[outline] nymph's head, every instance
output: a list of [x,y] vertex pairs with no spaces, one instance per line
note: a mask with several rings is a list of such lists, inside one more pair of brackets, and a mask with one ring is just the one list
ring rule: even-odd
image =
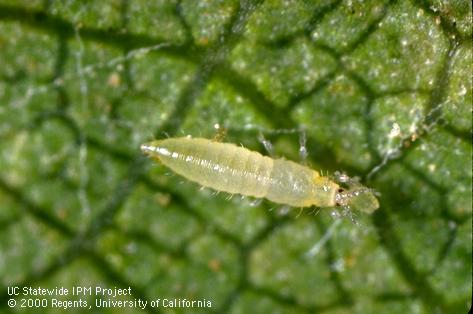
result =
[[337,180],[340,186],[335,197],[336,204],[341,207],[343,207],[351,210],[355,210],[367,213],[371,213],[379,208],[379,203],[374,193],[375,193],[373,189],[368,188],[359,183],[357,180],[350,178],[344,174],[335,173]]

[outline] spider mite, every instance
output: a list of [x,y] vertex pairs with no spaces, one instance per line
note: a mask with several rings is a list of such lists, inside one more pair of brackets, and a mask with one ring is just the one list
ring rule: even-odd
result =
[[219,191],[267,199],[276,203],[298,207],[308,207],[313,205],[320,207],[332,207],[339,206],[370,213],[379,208],[379,203],[372,190],[351,179],[345,175],[334,178],[323,176],[317,171],[289,160],[275,159],[230,143],[223,143],[203,138],[179,137],[152,141],[141,145],[141,150],[147,155],[159,161],[178,174],[190,180]]

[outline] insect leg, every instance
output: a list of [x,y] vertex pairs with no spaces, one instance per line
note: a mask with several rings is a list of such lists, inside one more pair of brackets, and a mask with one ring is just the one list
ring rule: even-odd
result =
[[284,216],[288,215],[289,211],[290,211],[291,207],[287,205],[283,205],[285,206],[280,207],[277,212],[278,215],[280,216]]
[[275,157],[273,146],[270,141],[265,138],[262,132],[259,132],[258,139],[258,140],[264,147],[270,157]]
[[340,183],[344,183],[348,185],[360,185],[358,177],[349,177],[346,173],[338,171],[335,171],[334,175],[334,179],[338,182]]
[[309,212],[308,214],[309,216],[312,215],[317,216],[320,211],[320,207],[313,207]]
[[215,123],[214,126],[214,130],[215,128],[216,132],[213,138],[214,141],[218,142],[222,142],[224,139],[226,135],[227,131],[227,129],[223,126],[218,123]]
[[263,199],[262,198],[258,198],[253,200],[250,202],[250,207],[257,207],[261,204]]
[[342,214],[341,212],[342,217],[348,217],[354,225],[359,225],[355,212],[352,211],[349,206],[344,206],[343,209]]
[[297,213],[296,218],[300,218],[299,217],[303,212],[304,208],[302,206],[299,210],[298,215]]
[[307,140],[305,129],[301,128],[299,130],[299,145],[300,143],[299,151],[299,155],[303,164],[306,164],[307,162],[308,152],[306,144]]

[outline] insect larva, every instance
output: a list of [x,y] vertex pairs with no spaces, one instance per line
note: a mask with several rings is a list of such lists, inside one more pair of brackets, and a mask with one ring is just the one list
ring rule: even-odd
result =
[[321,176],[317,171],[288,160],[271,158],[230,143],[222,143],[202,138],[181,137],[158,140],[141,145],[141,150],[146,154],[158,160],[178,174],[190,180],[219,191],[234,193],[261,198],[266,198],[273,202],[298,207],[305,207],[312,206],[327,207],[342,206],[370,213],[378,208],[379,204],[372,191],[357,183],[353,183],[348,180],[339,180],[349,187],[345,190],[328,176]]

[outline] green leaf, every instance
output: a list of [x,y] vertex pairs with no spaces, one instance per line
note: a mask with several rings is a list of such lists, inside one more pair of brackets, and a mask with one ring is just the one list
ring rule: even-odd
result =
[[[96,307],[96,300],[147,301],[146,311],[162,313],[411,313],[465,313],[471,306],[472,225],[471,116],[472,92],[472,9],[470,1],[315,1],[251,0],[95,1],[0,1],[0,311],[37,312],[38,308],[20,308],[21,299],[47,299],[46,313],[62,313],[66,306],[53,306],[53,299],[87,302],[97,313],[141,313],[139,307]],[[340,218],[340,209],[285,209],[277,205],[203,189],[143,156],[139,150],[140,143],[167,136],[215,137],[217,124],[226,128],[226,140],[266,154],[258,138],[261,132],[273,145],[277,156],[299,161],[299,130],[304,128],[309,152],[308,165],[328,175],[341,170],[379,192],[380,208],[371,215],[356,211]],[[40,287],[70,289],[68,296],[10,296],[8,287]],[[132,294],[116,297],[96,294],[71,295],[75,286],[131,289]],[[198,301],[209,307],[169,306],[170,299]],[[6,301],[13,298],[18,303],[13,310]],[[70,312],[83,312],[83,307],[67,308]]]

